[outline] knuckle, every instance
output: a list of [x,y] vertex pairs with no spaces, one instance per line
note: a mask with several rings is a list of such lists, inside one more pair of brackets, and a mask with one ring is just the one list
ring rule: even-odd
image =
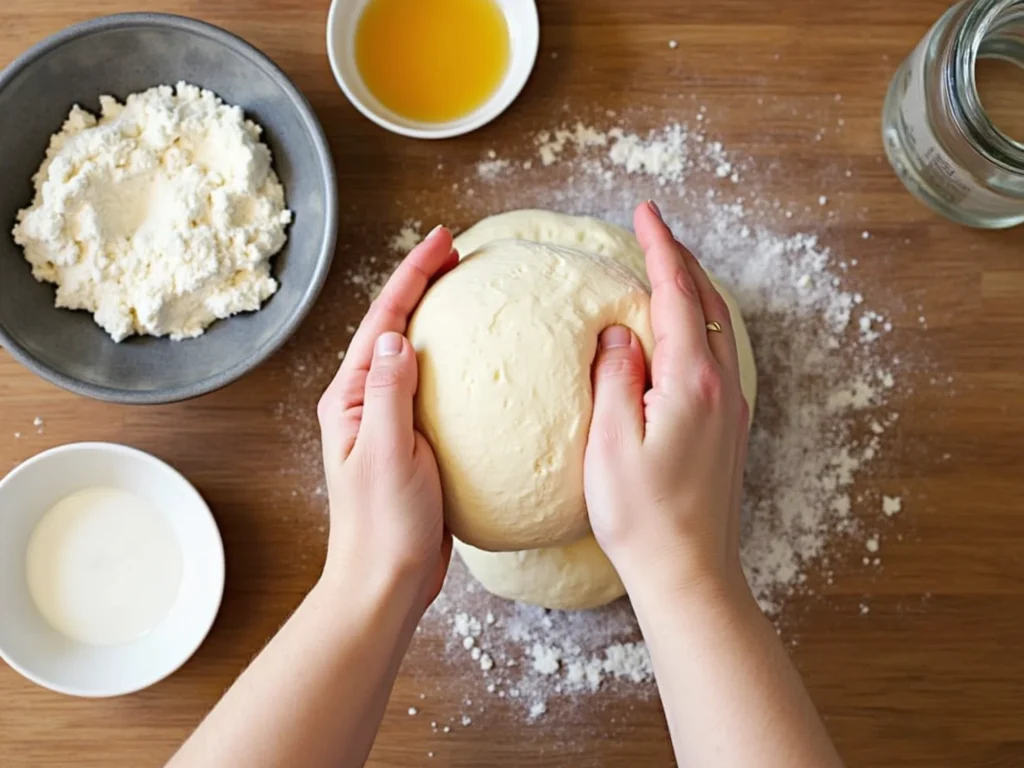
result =
[[694,395],[703,403],[713,406],[717,406],[723,398],[725,386],[722,374],[717,365],[709,361],[703,361],[697,367],[694,373],[693,379]]
[[616,453],[624,447],[626,442],[625,434],[621,426],[615,423],[596,423],[592,429],[589,439],[589,446],[593,447],[599,455],[606,455],[610,453]]
[[359,432],[355,442],[354,454],[357,460],[356,472],[368,482],[372,483],[388,476],[399,466],[402,449],[398,440],[385,430],[373,429],[370,424],[362,423],[359,428]]
[[676,287],[683,298],[688,301],[699,301],[699,293],[696,285],[693,279],[684,269],[680,268],[676,273],[675,280]]
[[376,394],[387,394],[401,389],[404,377],[401,369],[397,367],[387,366],[372,367],[366,376],[365,389],[368,396]]
[[335,394],[328,389],[320,398],[317,405],[317,414],[318,420],[321,425],[328,423],[336,419],[338,410],[340,404]]
[[640,378],[644,373],[637,361],[632,355],[625,354],[606,355],[599,361],[598,370],[598,377],[605,379],[624,380],[628,382],[632,382]]
[[653,388],[644,393],[643,400],[645,408],[654,409],[663,409],[674,404],[674,398],[666,392],[664,388]]
[[354,435],[358,433],[361,423],[363,410],[361,406],[349,409],[342,415],[341,422],[343,431]]
[[369,459],[377,468],[377,473],[382,476],[386,476],[401,465],[401,461],[405,456],[405,450],[396,436],[391,433],[372,430],[368,442],[368,449],[367,454]]
[[349,408],[362,402],[365,390],[365,384],[366,372],[359,371],[348,378],[341,385],[340,401],[342,408]]
[[385,289],[372,301],[368,312],[368,316],[372,315],[374,318],[385,317],[398,314],[400,313],[398,303],[392,294],[392,292]]

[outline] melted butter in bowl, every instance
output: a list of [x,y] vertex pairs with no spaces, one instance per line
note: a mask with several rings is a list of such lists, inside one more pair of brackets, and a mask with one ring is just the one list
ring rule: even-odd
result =
[[220,606],[224,582],[224,554],[220,535],[208,506],[186,478],[157,458],[129,447],[105,443],[79,443],[54,448],[29,459],[0,480],[0,658],[30,680],[58,692],[87,697],[116,696],[140,690],[168,676],[189,659],[209,632]]
[[510,47],[508,24],[497,0],[370,0],[360,15],[355,37],[355,56],[360,75],[373,95],[386,107],[402,117],[417,121],[442,123],[464,117],[483,105],[499,87],[508,70]]
[[413,138],[440,139],[465,134],[493,120],[512,104],[526,83],[533,68],[539,45],[539,21],[535,0],[332,0],[327,27],[327,49],[334,77],[344,93],[361,113],[387,130]]

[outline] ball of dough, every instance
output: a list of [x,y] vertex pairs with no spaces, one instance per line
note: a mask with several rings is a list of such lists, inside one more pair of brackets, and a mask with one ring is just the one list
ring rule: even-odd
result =
[[419,357],[419,385],[415,405],[416,422],[435,451],[441,475],[446,523],[456,538],[483,550],[514,551],[570,543],[588,534],[589,526],[583,495],[583,459],[592,411],[591,371],[600,332],[610,324],[626,325],[636,333],[649,358],[653,347],[647,287],[632,271],[610,258],[557,245],[499,239],[481,246],[429,289],[410,322],[409,338]]
[[456,540],[454,547],[475,578],[490,592],[497,596],[560,610],[586,610],[604,605],[622,596],[625,590],[612,564],[604,554],[593,535],[589,534],[567,546],[509,552],[487,552]]
[[[614,568],[600,549],[591,533],[567,546],[555,546],[512,553],[499,553],[483,551],[456,540],[455,547],[470,571],[485,588],[499,596],[556,609],[582,610],[597,607],[623,596],[625,590]],[[611,257],[628,268],[646,284],[642,250],[632,233],[597,219],[570,216],[544,211],[524,210],[499,215],[484,220],[457,238],[456,247],[465,255],[494,241],[511,238],[578,248],[587,252]],[[750,339],[735,300],[715,282],[728,306],[735,333],[740,364],[741,388],[753,414],[756,397],[756,370]]]

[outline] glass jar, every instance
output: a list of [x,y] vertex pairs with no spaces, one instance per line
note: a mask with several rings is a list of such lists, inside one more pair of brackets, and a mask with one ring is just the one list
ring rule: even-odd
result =
[[998,59],[1024,67],[1024,0],[964,0],[950,9],[935,25],[897,72],[887,95],[883,117],[883,140],[890,162],[909,190],[931,207],[951,219],[974,227],[1007,228],[1024,222],[1024,144],[1000,131],[983,107],[975,78],[975,63],[982,58]]

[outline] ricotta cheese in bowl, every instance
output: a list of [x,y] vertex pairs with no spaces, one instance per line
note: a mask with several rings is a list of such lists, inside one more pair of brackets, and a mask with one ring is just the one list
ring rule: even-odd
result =
[[238,380],[279,351],[308,315],[326,281],[335,250],[339,220],[336,170],[323,128],[303,94],[268,56],[225,29],[172,14],[130,13],[100,17],[66,28],[31,47],[0,72],[0,134],[5,144],[4,183],[0,185],[0,344],[13,358],[53,384],[85,396],[118,403],[149,404],[175,402],[206,394]]
[[284,246],[292,215],[286,206],[283,188],[271,166],[271,151],[261,140],[261,128],[234,106],[225,105],[214,93],[180,81],[175,87],[159,86],[128,96],[124,104],[102,95],[99,119],[75,104],[59,132],[52,136],[44,162],[33,178],[36,196],[30,206],[20,211],[13,232],[37,280],[56,284],[56,307],[87,310],[115,342],[134,334],[184,339],[199,336],[213,321],[258,308],[279,288],[270,268],[270,258]]

